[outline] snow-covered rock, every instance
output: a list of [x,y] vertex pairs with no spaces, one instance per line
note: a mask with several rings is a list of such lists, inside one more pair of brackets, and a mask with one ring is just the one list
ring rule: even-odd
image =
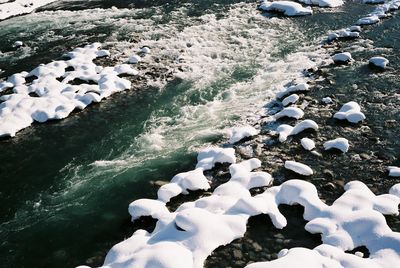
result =
[[311,8],[309,7],[304,7],[300,4],[295,2],[289,1],[276,1],[272,2],[266,1],[262,1],[260,6],[258,8],[264,11],[271,11],[280,12],[287,16],[296,16],[311,15],[313,12]]
[[358,25],[369,25],[377,23],[380,21],[379,17],[376,15],[373,15],[365,17],[359,19],[357,22]]
[[303,110],[297,107],[288,107],[286,108],[285,108],[281,111],[275,114],[274,117],[275,119],[279,119],[285,117],[293,118],[298,119],[302,118],[304,115],[304,114]]
[[389,176],[396,177],[400,177],[400,167],[393,166],[389,166],[388,168],[389,174]]
[[135,54],[135,55],[130,56],[128,60],[128,63],[132,64],[136,64],[140,62],[142,59],[141,57]]
[[282,142],[286,141],[289,136],[296,135],[305,130],[309,129],[318,130],[318,126],[316,122],[312,120],[308,119],[307,119],[300,122],[293,127],[289,125],[283,124],[281,125],[277,128],[277,132],[279,133],[279,141]]
[[313,170],[308,166],[304,164],[294,161],[285,161],[285,165],[284,163],[285,168],[290,170],[301,175],[308,176],[313,175]]
[[333,57],[332,58],[335,63],[347,63],[353,60],[351,54],[348,52],[342,52],[344,53],[340,53],[333,55]]
[[229,137],[229,141],[227,141],[231,144],[233,144],[245,138],[254,136],[260,133],[259,132],[259,131],[253,127],[251,126],[244,126],[242,127],[236,127],[230,130]]
[[196,166],[196,169],[200,168],[204,170],[209,170],[213,168],[216,163],[231,163],[231,164],[236,162],[236,158],[234,149],[232,148],[227,148],[212,147],[201,150],[198,154],[197,159],[198,162]]
[[299,99],[299,95],[295,94],[291,94],[291,95],[287,97],[282,100],[282,105],[284,106],[288,106],[288,105],[296,103]]
[[348,151],[349,147],[349,143],[347,139],[343,138],[336,138],[336,139],[325,142],[324,145],[323,144],[325,150],[336,149],[337,149],[345,153]]
[[324,97],[323,99],[322,97],[322,102],[326,104],[330,104],[334,102],[333,101],[332,98],[328,97]]
[[390,61],[385,58],[380,56],[376,56],[369,59],[369,64],[372,66],[377,67],[383,69],[385,69],[387,65],[389,62]]
[[360,107],[356,102],[352,101],[343,105],[339,112],[335,113],[333,117],[340,120],[347,120],[352,123],[357,123],[362,121],[366,118],[364,114],[361,112],[361,108]]
[[24,43],[21,41],[17,41],[14,43],[14,47],[18,48],[22,46],[23,46]]
[[308,138],[302,138],[301,140],[301,144],[304,149],[310,151],[314,149],[315,147],[315,142],[312,140]]
[[149,54],[151,51],[149,47],[145,46],[141,48],[140,51],[141,52],[145,54]]
[[299,2],[309,5],[314,5],[322,7],[336,7],[341,6],[345,3],[341,0],[300,0]]
[[276,97],[280,99],[292,93],[298,92],[309,91],[309,85],[305,83],[299,83],[301,84],[294,85],[287,87],[286,87],[282,90],[276,94]]
[[[126,64],[117,65],[113,67],[104,67],[96,65],[93,60],[99,57],[103,57],[109,55],[109,51],[100,49],[101,43],[95,43],[81,48],[77,48],[70,52],[64,55],[69,60],[62,60],[56,61],[46,64],[41,64],[30,72],[23,72],[12,75],[7,79],[6,83],[2,83],[0,87],[0,92],[7,88],[12,88],[15,93],[2,96],[3,101],[0,105],[0,137],[7,136],[14,136],[16,132],[31,125],[34,121],[41,122],[66,118],[74,109],[83,109],[93,102],[99,102],[113,94],[130,88],[132,83],[128,80],[118,76],[122,74],[133,75],[138,74],[137,70],[132,69],[130,65]],[[78,79],[88,82],[78,85],[74,85],[69,82]],[[30,84],[26,83],[26,78],[34,78]],[[30,93],[35,93],[38,97],[32,97]],[[72,71],[65,71],[69,67],[73,69]]]
[[384,0],[363,0],[361,1],[365,4],[382,4],[386,1]]

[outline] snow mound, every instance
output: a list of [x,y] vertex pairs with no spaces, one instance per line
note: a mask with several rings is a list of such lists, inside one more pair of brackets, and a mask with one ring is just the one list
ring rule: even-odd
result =
[[383,69],[385,69],[387,65],[389,62],[390,61],[386,59],[386,58],[378,56],[374,57],[373,57],[369,59],[369,64],[376,67]]
[[301,175],[308,176],[313,175],[313,170],[308,166],[304,164],[294,161],[285,161],[285,165],[284,163],[285,168],[290,170]]
[[169,202],[171,198],[175,197],[182,193],[183,194],[189,194],[188,190],[194,191],[197,190],[207,190],[211,187],[208,180],[203,173],[203,169],[199,168],[188,172],[180,173],[176,175],[172,178],[171,182],[160,187],[157,194],[159,200],[165,202]]
[[302,118],[304,115],[304,114],[303,110],[297,107],[288,107],[286,108],[285,108],[281,111],[275,114],[274,117],[275,119],[279,119],[285,117],[293,118],[298,119]]
[[336,138],[336,139],[325,142],[324,145],[323,144],[325,150],[336,149],[337,149],[345,153],[348,151],[349,147],[349,143],[347,139],[343,138]]
[[389,176],[396,177],[400,177],[400,167],[393,166],[389,166],[388,168],[389,174]]
[[326,104],[330,104],[334,102],[333,101],[332,98],[328,97],[324,97],[323,99],[322,97],[322,102]]
[[[304,207],[304,219],[308,222],[304,228],[311,233],[321,233],[323,244],[313,249],[297,248],[281,250],[278,259],[270,262],[256,263],[246,266],[251,268],[264,267],[324,267],[391,267],[400,260],[400,234],[392,231],[388,226],[382,214],[398,215],[398,206],[400,202],[400,183],[390,188],[390,194],[376,195],[370,191],[366,185],[358,181],[349,182],[345,187],[345,193],[330,206],[321,201],[314,185],[303,180],[289,180],[280,185],[268,188],[263,193],[252,196],[249,190],[255,187],[270,186],[273,179],[268,173],[254,170],[261,167],[261,161],[254,158],[230,166],[231,180],[217,187],[212,194],[192,202],[183,203],[176,211],[170,212],[162,201],[146,199],[136,200],[130,204],[129,211],[133,220],[143,216],[150,216],[158,220],[155,229],[150,233],[144,230],[137,230],[131,237],[116,245],[107,254],[103,268],[131,267],[140,268],[151,267],[174,268],[201,268],[208,256],[218,247],[244,236],[249,217],[261,214],[269,215],[275,227],[281,229],[287,225],[287,221],[278,208],[281,204],[291,205],[298,204]],[[368,259],[344,252],[359,246],[366,246],[371,253]],[[312,170],[307,166],[288,160],[285,164],[304,174],[312,174]],[[187,177],[183,172],[175,183]]]
[[308,138],[302,138],[301,140],[301,144],[304,149],[310,151],[314,149],[315,147],[315,142],[312,140]]
[[272,2],[266,1],[262,1],[260,6],[258,8],[264,11],[273,11],[282,13],[287,16],[295,16],[312,15],[313,11],[310,7],[303,7],[301,4],[290,1],[276,1]]
[[291,94],[291,95],[287,97],[282,100],[282,105],[284,106],[288,106],[288,105],[296,103],[299,99],[299,95],[295,94]]
[[293,127],[289,125],[283,124],[281,125],[277,128],[277,132],[279,133],[279,141],[282,142],[286,141],[289,136],[296,135],[305,130],[310,129],[318,130],[318,126],[316,122],[312,120],[308,119],[307,119],[300,122]]
[[352,123],[357,123],[362,121],[366,118],[364,114],[361,112],[361,108],[360,107],[356,102],[352,101],[343,105],[339,112],[335,113],[333,117],[340,120],[347,120]]
[[335,63],[347,63],[353,60],[351,54],[348,52],[342,52],[344,53],[340,53],[333,55],[333,57],[332,58]]
[[204,149],[198,153],[197,160],[198,162],[196,166],[196,169],[208,170],[212,169],[215,165],[217,163],[231,163],[231,164],[236,162],[236,158],[234,149],[232,148],[227,148],[212,147]]
[[281,91],[276,94],[276,97],[280,99],[292,93],[298,92],[309,91],[309,87],[308,84],[304,83],[299,83],[301,84],[294,85],[287,87],[286,87]]
[[242,127],[236,127],[231,130],[229,134],[230,137],[228,142],[231,144],[233,144],[245,138],[257,135],[259,132],[258,130],[251,126],[244,126]]
[[[13,137],[18,131],[31,125],[34,121],[41,122],[66,118],[75,109],[81,110],[85,108],[93,102],[99,102],[113,94],[131,88],[131,82],[118,76],[123,74],[132,75],[138,75],[137,71],[133,69],[128,64],[117,65],[113,67],[104,67],[96,65],[93,61],[96,58],[110,55],[109,51],[100,49],[101,43],[95,43],[81,48],[77,48],[63,56],[69,60],[61,60],[41,65],[34,69],[29,73],[25,72],[15,74],[9,77],[7,81],[0,84],[0,92],[7,88],[13,89],[14,94],[3,95],[0,99],[4,101],[0,104],[0,137],[7,136]],[[75,86],[72,82],[77,79],[86,82]],[[26,78],[34,78],[31,83],[26,83]],[[67,69],[73,69],[68,72]],[[31,96],[32,93],[37,96]]]

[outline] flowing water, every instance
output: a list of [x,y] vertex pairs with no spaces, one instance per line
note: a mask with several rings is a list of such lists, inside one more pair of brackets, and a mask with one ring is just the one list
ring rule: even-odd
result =
[[[154,198],[157,189],[151,182],[159,180],[168,181],[174,174],[191,169],[195,163],[196,150],[209,144],[222,141],[227,128],[251,120],[274,95],[274,88],[300,76],[300,72],[324,56],[318,44],[329,30],[348,26],[374,7],[350,2],[340,9],[320,10],[314,16],[297,18],[266,17],[257,12],[255,2],[229,1],[199,1],[195,3],[182,1],[60,1],[43,8],[38,12],[0,22],[0,69],[4,70],[1,78],[54,60],[73,48],[93,42],[102,42],[112,53],[112,62],[123,62],[137,49],[145,44],[153,50],[146,60],[149,65],[155,62],[176,74],[176,78],[170,81],[155,80],[139,89],[116,94],[108,99],[64,120],[35,125],[20,132],[15,138],[0,141],[0,259],[3,267],[71,267],[85,263],[99,265],[112,245],[129,236],[134,231],[127,211],[128,203],[139,198]],[[379,41],[381,46],[390,45],[398,50],[399,33],[392,31],[391,40],[382,40],[379,29],[368,34]],[[27,45],[17,50],[12,49],[12,43],[20,39]],[[395,17],[385,22],[393,24],[388,27],[399,27],[399,19]]]

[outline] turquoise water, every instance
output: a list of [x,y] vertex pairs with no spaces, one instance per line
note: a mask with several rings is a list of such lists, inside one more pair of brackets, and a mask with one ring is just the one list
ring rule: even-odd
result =
[[[226,128],[251,119],[251,115],[273,96],[271,87],[297,76],[306,59],[312,57],[315,48],[306,44],[316,44],[329,28],[338,28],[354,18],[326,23],[327,12],[301,19],[267,19],[257,13],[254,4],[233,5],[231,1],[203,1],[192,5],[179,1],[167,5],[165,1],[110,1],[63,1],[44,8],[45,12],[14,18],[1,22],[0,38],[7,41],[0,43],[0,69],[6,70],[1,77],[23,70],[29,70],[41,63],[56,59],[69,49],[95,41],[103,42],[116,56],[115,60],[125,57],[132,48],[146,42],[152,47],[152,54],[161,58],[161,65],[174,69],[173,56],[180,51],[180,42],[192,42],[197,50],[188,48],[184,55],[188,68],[175,80],[117,94],[108,99],[64,120],[35,125],[20,132],[15,138],[0,141],[0,258],[4,267],[71,267],[82,264],[100,264],[110,246],[129,236],[134,230],[127,212],[128,203],[139,198],[154,198],[157,190],[152,181],[168,181],[176,173],[193,169],[197,149],[223,140]],[[28,46],[15,52],[10,46],[17,40],[23,40]],[[371,7],[359,6],[355,17]],[[107,9],[114,5],[121,9]],[[339,12],[338,18],[347,17]]]

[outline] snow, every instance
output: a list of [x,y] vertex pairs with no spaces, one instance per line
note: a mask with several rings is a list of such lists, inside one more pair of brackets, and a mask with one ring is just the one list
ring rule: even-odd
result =
[[209,190],[210,186],[209,182],[203,173],[203,169],[199,168],[188,172],[180,173],[176,175],[172,178],[171,182],[160,187],[157,194],[159,200],[165,202],[169,202],[171,198],[172,198],[182,193],[185,194],[189,194],[188,190],[194,191],[197,190]]
[[266,1],[262,1],[260,6],[258,8],[264,11],[273,11],[280,12],[287,16],[295,16],[310,15],[313,13],[311,8],[309,7],[303,7],[301,4],[290,1],[276,1],[272,2]]
[[284,163],[285,168],[290,170],[301,175],[308,176],[312,175],[313,174],[313,170],[308,166],[304,164],[294,161],[285,161],[285,165]]
[[363,0],[361,1],[365,4],[382,4],[386,1],[384,0]]
[[58,0],[14,0],[16,1],[0,4],[0,20],[2,20],[15,16],[29,13],[42,6],[44,6],[50,3],[57,1]]
[[299,95],[295,94],[291,94],[291,95],[287,97],[282,100],[282,105],[284,106],[288,106],[288,105],[296,103],[299,99]]
[[[144,199],[136,200],[129,205],[129,211],[134,221],[142,216],[150,216],[158,220],[155,229],[150,233],[144,230],[137,230],[132,236],[113,247],[106,256],[103,268],[131,267],[142,268],[148,267],[179,268],[201,268],[208,256],[217,248],[244,236],[249,217],[261,214],[269,215],[274,226],[282,230],[287,224],[287,220],[278,209],[281,204],[291,205],[298,204],[304,207],[304,219],[308,222],[305,227],[308,232],[321,234],[322,244],[313,249],[300,248],[284,249],[279,252],[278,259],[267,262],[255,263],[245,266],[250,268],[275,267],[391,267],[400,261],[399,253],[400,235],[389,228],[383,215],[399,215],[398,206],[400,202],[400,184],[394,185],[388,194],[376,195],[362,182],[355,181],[345,184],[345,193],[329,206],[320,199],[316,187],[312,184],[302,180],[289,180],[280,185],[267,188],[263,193],[252,196],[249,190],[255,187],[271,186],[272,178],[268,173],[255,170],[261,167],[261,161],[254,158],[229,166],[231,180],[217,187],[212,194],[194,201],[184,203],[175,211],[169,211],[164,202],[158,200]],[[314,172],[306,165],[292,161],[286,161],[284,166],[304,175],[310,175]],[[371,254],[367,259],[344,252],[363,245],[367,247]],[[180,179],[173,179],[171,183],[183,182],[189,173],[177,174]],[[194,176],[190,183],[197,180]],[[201,162],[204,157],[199,157]]]
[[149,47],[145,46],[141,48],[140,51],[141,52],[147,54],[149,54],[151,51]]
[[293,85],[286,87],[275,95],[279,99],[284,97],[292,93],[298,92],[309,91],[309,87],[308,84],[304,83],[299,83],[301,84]]
[[342,52],[344,53],[340,53],[333,55],[333,57],[332,58],[334,62],[345,63],[349,62],[353,60],[351,54],[348,52]]
[[17,41],[14,43],[14,47],[18,48],[22,46],[23,46],[24,43],[21,41]]
[[385,58],[380,56],[376,56],[369,59],[369,64],[374,66],[377,67],[384,69],[385,69],[387,65],[389,62],[390,61]]
[[351,26],[350,28],[342,29],[334,32],[328,35],[328,41],[332,41],[338,39],[353,38],[357,38],[360,36],[359,32],[361,32],[361,27],[359,26]]
[[318,126],[316,122],[312,120],[308,119],[307,119],[300,122],[293,127],[289,125],[283,124],[281,125],[277,128],[277,132],[279,133],[279,141],[282,142],[286,141],[289,136],[296,135],[305,130],[309,129],[318,130]]
[[[66,118],[73,110],[77,109],[81,110],[85,108],[93,102],[99,102],[113,94],[131,88],[131,82],[118,76],[122,74],[133,75],[139,74],[136,70],[132,69],[130,65],[126,64],[117,65],[113,67],[105,67],[99,66],[93,63],[93,59],[110,55],[109,51],[100,49],[101,43],[95,43],[82,48],[78,48],[64,55],[70,59],[56,61],[46,64],[42,64],[28,73],[27,72],[17,73],[9,77],[6,82],[0,83],[0,92],[8,88],[12,88],[14,93],[2,96],[1,99],[5,102],[0,103],[0,137],[7,136],[13,137],[18,131],[31,125],[34,121],[41,122]],[[77,85],[69,83],[75,79],[79,79],[88,82]],[[34,77],[32,84],[27,84],[25,78]],[[32,97],[29,93],[34,93],[39,97]],[[73,71],[66,71],[67,68],[73,68]],[[89,84],[89,82],[94,82],[94,84]]]
[[341,0],[300,0],[299,2],[303,3],[307,5],[315,5],[321,7],[338,7],[343,5],[345,3]]
[[315,148],[315,142],[312,140],[308,138],[302,138],[301,140],[301,144],[303,148],[309,151],[310,151]]
[[340,120],[347,120],[352,123],[357,123],[362,121],[366,118],[364,114],[361,112],[361,108],[360,107],[356,102],[352,101],[343,105],[339,112],[335,113],[333,117]]
[[324,97],[323,99],[322,97],[322,102],[326,104],[330,104],[334,102],[333,101],[332,98],[328,97]]
[[304,115],[304,114],[303,110],[297,107],[288,107],[286,108],[285,108],[281,111],[275,114],[274,117],[275,119],[279,119],[285,117],[293,118],[298,119],[302,118]]
[[233,144],[245,138],[257,135],[259,132],[258,130],[251,126],[244,126],[242,127],[236,127],[231,130],[229,134],[230,137],[228,142],[231,144]]
[[379,17],[376,15],[369,15],[371,16],[364,17],[358,20],[357,23],[359,25],[369,25],[377,23],[380,21]]
[[393,166],[389,166],[388,168],[389,174],[389,176],[396,177],[400,177],[400,167]]
[[324,143],[324,149],[327,150],[333,149],[337,149],[345,153],[348,151],[349,147],[349,143],[347,139],[343,138],[336,138],[336,139],[328,141]]
[[217,163],[231,163],[231,164],[236,162],[236,158],[234,149],[232,148],[227,148],[211,147],[202,150],[198,153],[197,160],[198,162],[196,166],[196,169],[200,168],[204,170],[208,170],[212,169],[215,165]]
[[135,54],[136,55],[132,55],[130,58],[129,56],[128,63],[132,64],[136,64],[140,62],[142,59],[141,57]]

